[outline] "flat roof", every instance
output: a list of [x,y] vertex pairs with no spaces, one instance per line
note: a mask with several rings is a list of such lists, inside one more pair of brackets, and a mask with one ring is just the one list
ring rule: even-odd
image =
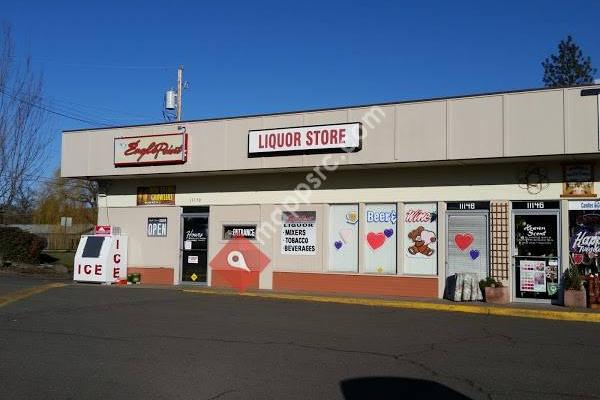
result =
[[600,94],[600,84],[589,83],[591,84],[547,88],[549,87],[543,87],[524,89],[466,94],[450,96],[437,97],[376,103],[340,106],[321,108],[264,113],[222,117],[208,118],[178,121],[169,121],[153,123],[126,125],[121,125],[92,128],[84,128],[64,130],[61,132],[76,132],[98,130],[103,130],[152,126],[157,126],[173,124],[181,124],[199,122],[205,122],[236,119],[261,117],[314,112],[330,111],[354,108],[361,108],[377,106],[385,106],[399,104],[414,103],[455,99],[496,95],[539,91],[548,90],[555,90],[569,88],[581,88],[585,87],[598,86],[598,89],[582,90],[582,96],[589,95],[596,95]]

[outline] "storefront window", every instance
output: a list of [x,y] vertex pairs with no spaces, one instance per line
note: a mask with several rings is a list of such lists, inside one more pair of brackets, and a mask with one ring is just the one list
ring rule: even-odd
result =
[[396,241],[397,215],[396,204],[367,204],[365,212],[365,232],[363,240],[363,245],[365,264],[365,272],[369,273],[396,274]]
[[315,255],[317,252],[317,242],[316,211],[297,211],[295,212],[282,212],[281,242],[281,255]]
[[578,267],[585,274],[600,272],[600,201],[571,201],[569,204],[569,248],[570,264]]
[[404,242],[404,272],[408,274],[418,274],[435,275],[437,272],[437,203],[416,203],[416,204],[405,204],[404,223],[405,221],[404,229],[405,233]]
[[331,205],[329,209],[329,270],[337,272],[358,272],[358,239],[359,213],[357,204],[349,205]]

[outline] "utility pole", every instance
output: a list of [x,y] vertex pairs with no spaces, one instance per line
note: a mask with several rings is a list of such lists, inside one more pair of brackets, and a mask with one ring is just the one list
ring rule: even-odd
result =
[[181,64],[178,69],[177,80],[177,100],[176,119],[177,121],[181,121],[182,113],[182,104],[183,82],[183,67]]

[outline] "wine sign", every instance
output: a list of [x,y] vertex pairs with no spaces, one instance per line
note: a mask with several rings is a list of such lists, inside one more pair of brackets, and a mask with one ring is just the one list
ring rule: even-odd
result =
[[171,134],[115,138],[114,143],[114,165],[118,167],[169,164],[181,164],[186,162],[187,156],[187,134],[178,134]]

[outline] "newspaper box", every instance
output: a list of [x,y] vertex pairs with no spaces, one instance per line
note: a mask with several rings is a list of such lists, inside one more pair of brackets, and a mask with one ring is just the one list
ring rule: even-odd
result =
[[74,272],[73,277],[74,281],[83,282],[114,283],[127,277],[127,236],[123,235],[112,235],[110,229],[108,234],[82,235],[77,250],[74,261]]

